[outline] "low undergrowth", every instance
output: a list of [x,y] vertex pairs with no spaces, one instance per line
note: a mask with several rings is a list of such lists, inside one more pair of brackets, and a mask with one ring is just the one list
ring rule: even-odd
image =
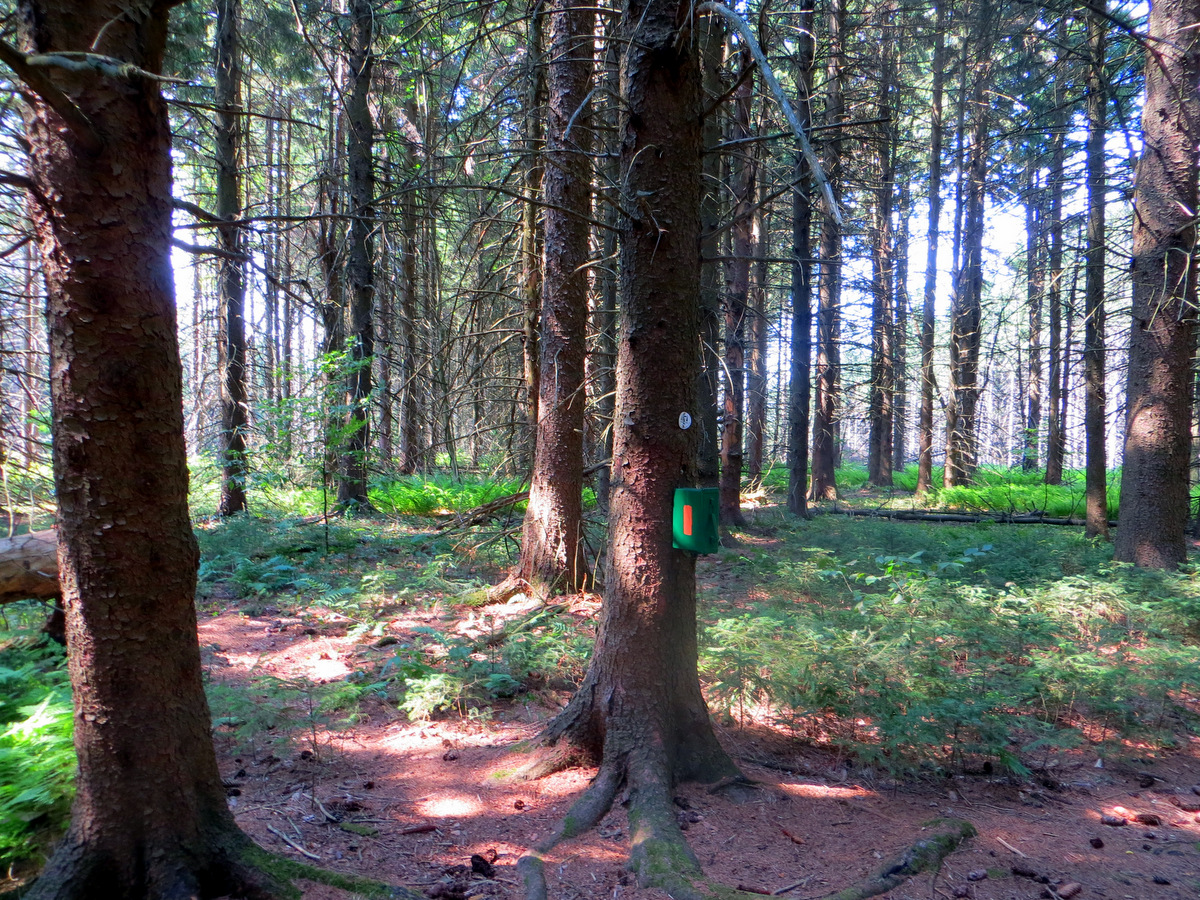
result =
[[736,720],[761,712],[802,739],[840,747],[866,762],[899,772],[926,764],[959,770],[1000,765],[1019,773],[1050,764],[1060,752],[1089,742],[1102,754],[1118,752],[1132,740],[1169,748],[1180,734],[1196,730],[1192,694],[1200,683],[1200,661],[1194,647],[1200,588],[1191,574],[1146,573],[1111,563],[1111,549],[1071,530],[1042,526],[955,526],[859,521],[821,517],[811,522],[777,528],[784,547],[730,554],[723,561],[756,585],[754,602],[730,602],[727,596],[710,593],[704,606],[702,668],[712,702]]
[[0,644],[10,642],[0,655],[0,867],[5,869],[22,860],[35,855],[65,827],[73,791],[75,756],[72,741],[72,706],[62,650],[55,644],[34,644],[19,632],[26,629],[19,627],[0,636]]

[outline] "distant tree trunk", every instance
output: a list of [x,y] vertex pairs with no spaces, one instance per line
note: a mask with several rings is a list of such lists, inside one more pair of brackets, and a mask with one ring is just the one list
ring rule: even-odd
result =
[[754,255],[750,292],[750,341],[747,374],[747,476],[756,482],[762,478],[765,449],[765,431],[767,408],[767,348],[769,329],[767,314],[768,284],[769,226],[765,211],[766,186],[760,177],[757,181],[757,196],[753,219]]
[[1048,235],[1048,278],[1047,303],[1049,307],[1048,388],[1048,421],[1045,484],[1061,484],[1065,449],[1065,427],[1063,411],[1065,359],[1063,351],[1062,318],[1063,244],[1063,186],[1065,159],[1065,134],[1067,127],[1065,112],[1056,114],[1053,130],[1050,168],[1047,176],[1050,193]]
[[1190,375],[1197,317],[1196,223],[1198,147],[1200,143],[1200,44],[1193,25],[1200,20],[1200,0],[1156,0],[1151,9],[1149,50],[1145,66],[1146,94],[1142,123],[1144,150],[1137,170],[1133,232],[1133,314],[1127,384],[1128,412],[1121,485],[1121,506],[1114,551],[1116,560],[1153,568],[1174,568],[1187,561],[1188,461],[1192,382]]
[[[896,239],[894,261],[895,324],[894,329],[895,384],[893,407],[893,438],[892,442],[893,468],[902,471],[905,467],[907,454],[908,404],[908,356],[910,301],[908,287],[909,257],[909,222],[912,206],[911,195],[907,179],[902,178],[898,187],[899,203],[898,223],[899,229]],[[898,129],[893,129],[893,140],[898,139]]]
[[1030,162],[1027,171],[1026,228],[1026,278],[1029,332],[1028,357],[1028,405],[1024,431],[1022,468],[1026,471],[1037,470],[1039,459],[1039,435],[1041,419],[1041,391],[1042,369],[1041,329],[1044,286],[1044,269],[1041,254],[1044,226],[1042,203],[1042,188],[1037,184],[1037,167]]
[[937,259],[940,231],[942,162],[942,113],[944,69],[945,65],[944,0],[936,2],[935,43],[932,65],[932,95],[930,115],[929,192],[928,208],[927,253],[920,338],[921,370],[921,397],[920,401],[917,496],[927,493],[932,487],[933,418],[935,381],[934,366]]
[[[795,165],[795,187],[793,191],[793,259],[791,267],[792,316],[791,325],[791,378],[788,413],[788,459],[789,471],[788,510],[794,515],[806,518],[810,515],[807,508],[809,448],[808,444],[811,400],[812,255],[811,240],[813,179],[805,155],[797,150]],[[813,0],[801,0],[797,37],[795,78],[800,87],[796,110],[802,128],[808,130],[811,125],[811,101],[813,86],[813,66],[815,49]]]
[[[181,369],[171,264],[171,136],[166,104],[155,81],[143,77],[30,69],[34,83],[24,90],[32,188],[30,208],[47,286],[54,469],[58,514],[60,574],[66,610],[77,769],[71,825],[26,897],[47,900],[106,897],[209,898],[228,894],[265,898],[280,888],[246,862],[252,845],[232,820],[213,749],[210,714],[203,687],[194,602],[199,555],[189,516],[187,453],[183,433]],[[135,16],[114,16],[112,6],[77,0],[22,0],[18,20],[26,52],[90,51],[151,72],[161,72],[169,4],[146,6]]]
[[[401,402],[401,434],[399,472],[406,475],[413,474],[420,468],[422,455],[421,436],[422,432],[421,397],[427,393],[418,382],[419,325],[420,319],[420,282],[417,269],[419,226],[417,214],[417,197],[413,174],[416,170],[414,141],[404,142],[403,159],[409,183],[400,198],[399,275],[401,338],[403,349],[400,390]],[[411,122],[416,119],[416,105],[410,100],[405,109],[406,118]]]
[[373,382],[375,287],[374,272],[374,170],[373,147],[374,125],[369,104],[372,76],[375,11],[371,0],[351,0],[350,10],[352,35],[349,59],[349,85],[346,95],[348,198],[351,215],[346,266],[349,295],[349,324],[343,452],[338,481],[338,505],[349,512],[364,512],[372,509],[368,494],[368,461],[370,445],[370,404]]
[[1105,434],[1106,395],[1105,376],[1105,290],[1106,258],[1105,197],[1106,185],[1105,162],[1105,142],[1107,134],[1107,85],[1104,70],[1107,20],[1104,16],[1104,0],[1090,0],[1086,22],[1090,60],[1088,70],[1088,89],[1086,105],[1088,128],[1086,152],[1088,211],[1086,259],[1084,361],[1085,376],[1086,498],[1086,533],[1090,536],[1108,536],[1107,477]]
[[[700,435],[698,459],[698,484],[705,487],[719,487],[720,471],[720,454],[718,404],[722,365],[718,350],[721,334],[721,267],[719,263],[722,209],[720,194],[722,178],[721,152],[716,149],[723,139],[722,119],[717,105],[704,118],[702,128],[704,154],[702,162],[700,264],[701,268],[699,337],[702,361],[697,405],[696,426]],[[718,16],[708,15],[701,19],[698,26],[702,73],[702,95],[705,108],[715,103],[726,92],[722,76],[725,36],[724,24]]]
[[974,75],[970,106],[972,111],[971,143],[966,161],[966,188],[963,206],[962,253],[952,296],[950,344],[950,397],[947,406],[947,439],[944,483],[947,487],[968,484],[973,476],[978,456],[977,411],[979,396],[979,362],[981,346],[982,298],[983,280],[982,261],[990,120],[990,108],[985,95],[988,78],[988,62],[992,41],[993,7],[985,0],[978,16],[977,58],[984,61]]
[[684,780],[714,781],[737,771],[714,735],[697,676],[695,557],[672,547],[671,512],[675,488],[695,483],[698,432],[678,427],[679,412],[695,409],[699,371],[697,294],[700,286],[696,254],[700,236],[701,126],[698,112],[699,79],[694,36],[679,29],[689,24],[688,5],[675,0],[628,0],[620,22],[623,47],[620,142],[623,192],[643,202],[623,204],[621,251],[621,309],[613,491],[605,594],[596,646],[586,677],[565,710],[546,728],[545,739],[575,748],[602,766],[593,789],[564,825],[564,835],[586,827],[606,810],[622,784],[634,832],[631,866],[641,884],[660,886],[676,894],[701,873],[677,826],[671,803],[673,785]]
[[526,49],[527,82],[524,115],[524,188],[526,199],[523,204],[521,251],[524,310],[524,371],[527,436],[521,443],[520,468],[528,471],[532,465],[539,415],[540,382],[539,319],[542,302],[542,288],[541,284],[543,248],[542,229],[538,208],[542,193],[543,170],[542,157],[544,140],[543,107],[545,99],[545,76],[541,58],[543,37],[543,0],[530,0]]
[[894,26],[895,7],[892,0],[885,0],[879,12],[881,25],[881,68],[876,117],[889,121],[878,129],[879,182],[875,190],[872,260],[871,374],[868,419],[868,480],[876,486],[890,487],[893,482],[894,395],[896,384],[895,359],[895,327],[892,217],[895,191],[894,124],[890,119],[895,76],[894,43]]
[[[835,500],[837,496],[835,473],[837,458],[835,436],[838,414],[840,382],[839,311],[842,230],[830,210],[826,210],[821,226],[819,251],[820,261],[818,308],[818,350],[816,367],[817,393],[813,422],[812,470],[810,496],[814,500]],[[840,126],[845,117],[843,89],[844,82],[842,34],[845,12],[842,0],[831,0],[829,15],[829,42],[826,93],[826,125]],[[825,144],[824,169],[833,190],[834,202],[840,203],[841,129],[836,126]]]
[[[732,236],[732,257],[726,265],[726,297],[725,301],[724,362],[725,382],[721,447],[720,512],[721,522],[726,525],[742,525],[745,521],[740,509],[745,408],[746,323],[749,299],[751,258],[754,252],[753,229],[753,211],[756,196],[757,166],[754,148],[735,151],[733,183],[734,202]],[[731,140],[743,141],[752,136],[750,120],[753,98],[753,74],[744,77],[734,96]],[[743,69],[754,67],[747,52],[743,61]]]
[[218,0],[215,49],[216,161],[216,214],[224,223],[217,228],[222,254],[218,259],[218,300],[220,311],[219,357],[221,410],[221,490],[217,515],[229,516],[246,510],[247,450],[247,402],[245,308],[245,253],[244,227],[237,223],[242,217],[240,165],[242,129],[240,47],[239,32],[240,0]]
[[587,316],[590,196],[590,118],[584,106],[591,91],[594,11],[571,0],[550,0],[546,166],[543,180],[545,253],[540,332],[541,373],[536,446],[529,501],[524,521],[518,577],[530,585],[538,597],[560,589],[575,590],[583,585],[587,570],[582,547],[582,505],[585,347]]

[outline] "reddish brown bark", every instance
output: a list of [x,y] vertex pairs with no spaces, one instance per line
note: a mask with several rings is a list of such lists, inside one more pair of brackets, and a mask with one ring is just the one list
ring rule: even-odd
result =
[[1151,10],[1150,31],[1153,53],[1146,61],[1146,98],[1142,122],[1144,151],[1137,172],[1133,234],[1133,310],[1127,386],[1128,407],[1119,522],[1115,543],[1115,559],[1146,567],[1173,568],[1187,560],[1186,525],[1188,510],[1188,462],[1192,380],[1190,370],[1196,327],[1196,231],[1197,171],[1200,136],[1200,42],[1191,26],[1200,19],[1200,3],[1195,0],[1156,0]]
[[[64,593],[79,766],[71,825],[29,895],[36,898],[167,897],[265,894],[269,884],[240,862],[250,843],[233,823],[213,753],[193,608],[198,553],[187,508],[188,477],[183,433],[181,372],[170,261],[171,197],[170,135],[166,107],[154,80],[55,70],[48,74],[71,107],[32,96],[27,121],[34,189],[31,207],[48,289],[55,482],[59,504],[60,570]],[[120,4],[53,0],[22,3],[23,41],[32,52],[93,50],[152,72],[160,69],[167,31],[167,3],[152,4],[140,17],[123,17]],[[67,124],[60,112],[75,109],[87,122]]]
[[571,590],[583,585],[587,569],[581,545],[582,507],[585,342],[587,314],[590,196],[589,139],[591,128],[586,104],[591,87],[594,12],[572,0],[552,0],[549,11],[549,50],[546,166],[543,179],[545,252],[542,285],[540,352],[540,389],[535,457],[528,508],[525,517],[518,575],[541,595],[559,589]]
[[622,14],[622,32],[627,41],[622,68],[621,183],[629,198],[621,224],[621,323],[618,354],[613,476],[604,603],[595,651],[586,678],[565,711],[549,726],[546,738],[572,745],[603,764],[598,784],[610,786],[623,781],[628,785],[634,868],[643,882],[676,886],[679,866],[661,872],[647,865],[665,841],[683,845],[670,808],[671,785],[684,779],[715,780],[736,770],[715,739],[698,682],[694,556],[672,548],[671,513],[675,488],[696,483],[697,429],[680,429],[678,414],[695,410],[699,370],[697,249],[699,237],[700,160],[699,74],[693,37],[686,29],[690,6],[677,0],[630,0]]

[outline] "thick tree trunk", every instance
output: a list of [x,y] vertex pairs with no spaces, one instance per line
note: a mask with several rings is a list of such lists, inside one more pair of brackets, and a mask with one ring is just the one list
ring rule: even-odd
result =
[[1193,381],[1190,375],[1196,323],[1196,222],[1190,211],[1197,209],[1197,148],[1200,144],[1200,42],[1192,26],[1200,19],[1199,0],[1157,0],[1151,8],[1150,33],[1154,55],[1146,58],[1146,100],[1143,113],[1143,154],[1137,171],[1133,236],[1133,315],[1127,383],[1128,412],[1121,485],[1121,509],[1115,544],[1115,559],[1145,567],[1174,568],[1187,561],[1186,522],[1188,511],[1188,448]]
[[587,313],[590,197],[590,117],[584,107],[591,89],[594,12],[572,0],[551,0],[549,14],[547,150],[543,187],[546,206],[544,214],[545,266],[542,280],[540,389],[536,446],[529,501],[525,517],[518,575],[541,596],[559,589],[573,590],[583,585],[587,569],[581,545],[585,350]]
[[672,548],[671,512],[675,488],[695,484],[698,431],[679,427],[679,412],[695,410],[699,364],[697,293],[701,146],[698,69],[694,35],[685,30],[689,8],[675,0],[629,0],[622,14],[623,57],[620,141],[624,196],[621,249],[621,307],[610,536],[604,603],[595,651],[586,678],[566,709],[549,726],[546,738],[575,746],[602,764],[595,791],[600,801],[574,812],[563,826],[563,834],[601,815],[622,782],[627,785],[634,868],[641,883],[677,891],[700,869],[683,842],[671,810],[671,785],[689,779],[712,781],[737,772],[714,736],[698,682],[694,556]]
[[[754,248],[752,229],[758,165],[752,148],[734,154],[732,256],[726,266],[723,415],[721,444],[720,517],[722,524],[736,526],[745,522],[740,509],[740,492],[742,479],[745,407],[746,322],[748,311],[751,259]],[[734,96],[731,140],[744,141],[751,136],[750,118],[753,99],[753,73],[744,76]],[[747,52],[743,58],[743,71],[754,68]]]
[[369,104],[373,67],[373,48],[375,11],[370,0],[351,0],[350,14],[352,35],[349,59],[349,88],[346,94],[348,196],[351,213],[346,272],[349,294],[349,322],[344,431],[344,445],[338,481],[338,506],[348,511],[361,512],[372,510],[368,494],[368,461],[370,445],[370,403],[373,379],[375,286],[374,273],[374,169],[373,149],[374,125]]
[[[251,845],[232,820],[216,763],[203,685],[194,606],[198,553],[187,506],[188,475],[183,431],[181,371],[170,259],[172,196],[167,107],[155,82],[143,77],[54,70],[42,76],[58,89],[31,98],[27,120],[34,202],[30,203],[48,289],[55,482],[59,507],[60,567],[65,601],[78,769],[71,825],[28,896],[38,898],[266,896],[272,886],[242,862]],[[114,5],[63,0],[25,0],[22,5],[23,43],[31,52],[91,51],[159,72],[167,34],[167,3],[153,5],[137,17],[122,17]]]
[[[813,421],[812,469],[810,500],[837,500],[835,472],[837,460],[836,437],[840,383],[839,312],[842,227],[827,209],[821,225],[819,250],[820,266],[818,289],[818,346],[816,366],[817,393]],[[824,169],[832,189],[835,203],[840,203],[841,174],[841,148],[840,125],[845,117],[843,90],[842,40],[845,12],[842,0],[831,0],[829,15],[829,56],[827,66],[826,107],[826,124],[835,126],[825,145]]]
[[215,51],[216,92],[216,214],[224,223],[217,228],[222,256],[218,257],[218,300],[220,311],[219,363],[221,410],[221,489],[217,514],[227,516],[246,510],[247,443],[248,416],[246,370],[245,293],[245,243],[243,226],[235,223],[242,218],[240,166],[242,135],[240,44],[239,36],[240,0],[218,0]]
[[930,112],[931,136],[929,159],[929,190],[926,264],[920,337],[921,373],[921,389],[919,418],[917,495],[926,494],[932,487],[933,418],[935,381],[934,366],[937,259],[940,231],[942,164],[942,114],[945,47],[944,24],[945,15],[944,0],[938,0],[936,9],[931,108]]
[[[400,449],[398,469],[401,474],[413,474],[421,468],[423,455],[421,442],[422,426],[422,398],[428,395],[418,379],[418,363],[420,342],[420,281],[417,267],[419,230],[415,181],[417,147],[412,139],[405,142],[403,158],[410,185],[400,198],[400,312],[403,353],[401,364],[400,404],[401,410]],[[406,104],[405,115],[410,123],[417,119],[416,105],[411,100]]]
[[1105,141],[1107,133],[1107,87],[1104,69],[1107,21],[1104,15],[1105,0],[1090,0],[1097,5],[1087,10],[1087,30],[1090,58],[1086,107],[1088,126],[1086,153],[1088,208],[1085,297],[1085,329],[1084,346],[1086,469],[1085,488],[1087,531],[1088,536],[1108,536],[1106,443],[1105,291],[1106,257],[1105,195],[1106,187],[1105,158]]
[[[788,510],[794,515],[807,518],[810,410],[811,406],[812,320],[812,252],[811,243],[813,178],[805,155],[797,149],[795,167],[796,183],[793,194],[791,289],[792,297],[790,388],[788,414],[788,463],[789,467]],[[811,124],[811,103],[815,41],[813,33],[814,15],[814,0],[801,0],[794,76],[800,88],[796,111],[802,128],[809,129]]]

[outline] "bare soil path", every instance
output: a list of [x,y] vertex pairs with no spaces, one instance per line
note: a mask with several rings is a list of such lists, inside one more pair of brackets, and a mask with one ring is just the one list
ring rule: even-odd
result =
[[[1057,897],[1172,900],[1200,897],[1200,741],[1169,754],[1130,747],[1126,763],[1102,763],[1085,747],[1034,781],[1022,782],[997,773],[896,783],[765,728],[726,728],[721,736],[747,775],[762,784],[754,801],[736,803],[691,784],[677,793],[678,817],[705,871],[715,881],[767,894],[792,885],[788,898],[828,895],[864,877],[920,837],[923,823],[942,816],[966,818],[980,833],[945,861],[939,873],[914,879],[883,897],[909,900],[962,897],[993,900]],[[433,898],[520,898],[515,863],[522,852],[551,830],[594,773],[575,769],[534,783],[509,781],[516,745],[533,736],[566,695],[547,692],[537,699],[500,707],[484,721],[455,716],[414,724],[386,703],[368,705],[357,723],[339,732],[322,727],[296,731],[287,745],[239,744],[231,735],[217,738],[222,768],[238,823],[266,847],[335,870],[420,888]],[[207,672],[215,682],[243,686],[260,676],[321,683],[342,680],[369,655],[389,652],[348,634],[344,619],[243,614],[233,607],[200,623]],[[663,892],[639,889],[623,869],[629,847],[626,821],[619,804],[597,829],[558,848],[546,865],[551,898],[622,900],[666,900]],[[400,637],[421,618],[448,614],[434,610],[395,619],[389,628]],[[304,894],[312,900],[344,898],[341,891],[313,885]],[[577,604],[582,615],[596,602],[586,597]]]

